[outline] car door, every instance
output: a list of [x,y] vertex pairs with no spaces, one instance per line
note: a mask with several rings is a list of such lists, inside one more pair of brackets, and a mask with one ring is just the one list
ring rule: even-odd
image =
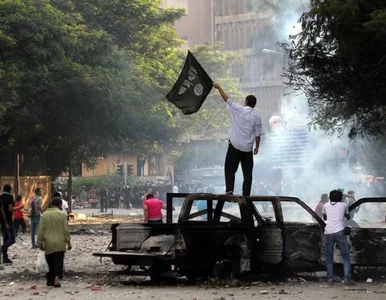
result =
[[190,268],[204,269],[208,264],[210,260],[210,254],[214,245],[213,244],[213,236],[214,232],[213,227],[213,201],[204,196],[200,197],[197,194],[188,196],[184,207],[184,211],[181,211],[179,221],[179,237],[176,239],[182,239],[185,245],[184,264]]
[[325,225],[324,221],[307,205],[298,198],[290,197],[278,197],[280,200],[281,219],[277,220],[283,223],[284,247],[283,255],[284,265],[290,269],[309,271],[318,270],[322,268],[321,261],[322,261],[323,233]]
[[252,237],[254,243],[252,244],[253,250],[253,267],[255,272],[259,272],[261,269],[277,267],[282,261],[283,257],[283,243],[282,230],[279,223],[277,221],[278,211],[275,202],[275,197],[250,197],[250,199],[253,211],[254,225]]
[[[349,210],[353,215],[353,220],[360,226],[351,228],[351,232],[349,239],[352,264],[360,266],[386,266],[386,226],[385,222],[386,204],[386,198],[362,198],[350,206]],[[341,261],[340,256],[335,261]]]

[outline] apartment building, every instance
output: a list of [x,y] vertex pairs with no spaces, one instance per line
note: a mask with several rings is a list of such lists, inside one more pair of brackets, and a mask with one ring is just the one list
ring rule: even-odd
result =
[[186,12],[185,16],[175,23],[175,27],[178,34],[186,43],[187,48],[196,46],[195,45],[213,41],[214,39],[214,7],[213,9],[214,2],[211,0],[161,0],[161,9],[174,8],[183,8]]
[[253,12],[249,0],[214,0],[215,27],[215,39],[224,42],[225,50],[236,51],[244,58],[232,67],[232,72],[233,76],[239,78],[242,89],[247,93],[256,95],[258,99],[257,107],[263,119],[264,125],[268,124],[268,120],[270,116],[281,112],[281,102],[283,97],[285,85],[283,83],[283,68],[286,63],[286,58],[279,48],[275,39],[275,14],[271,11]]

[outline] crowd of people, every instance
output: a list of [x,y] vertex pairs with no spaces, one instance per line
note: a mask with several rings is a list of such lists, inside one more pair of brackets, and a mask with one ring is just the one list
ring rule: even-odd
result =
[[[1,248],[0,264],[13,264],[12,260],[8,257],[8,250],[16,241],[20,227],[23,234],[26,232],[26,224],[24,219],[25,215],[28,216],[30,223],[31,249],[39,249],[44,252],[44,256],[49,269],[46,274],[47,286],[61,287],[60,281],[63,276],[64,253],[66,249],[71,250],[70,236],[68,222],[68,217],[69,211],[67,202],[63,200],[60,192],[56,192],[50,201],[46,210],[43,209],[42,188],[36,188],[34,197],[25,201],[26,205],[23,204],[23,200],[21,195],[17,195],[16,202],[12,193],[12,185],[6,184],[0,197],[0,224],[3,238],[3,242]],[[0,265],[0,270],[4,267]]]
[[99,205],[100,212],[106,212],[110,208],[118,208],[122,207],[125,209],[138,208],[142,208],[143,196],[151,189],[155,196],[162,201],[166,201],[166,194],[173,192],[173,186],[169,184],[149,182],[145,182],[132,186],[116,186],[108,188],[107,186],[95,187],[91,187],[87,192],[87,188],[83,186],[78,196],[78,200],[80,205],[87,203],[91,204],[92,208],[97,209]]

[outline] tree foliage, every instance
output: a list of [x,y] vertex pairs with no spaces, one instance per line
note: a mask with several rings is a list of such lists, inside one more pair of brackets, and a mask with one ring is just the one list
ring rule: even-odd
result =
[[5,0],[0,2],[0,118],[0,135],[3,141],[2,147],[17,144],[20,152],[30,156],[46,156],[49,161],[49,173],[59,174],[73,161],[91,161],[102,152],[114,150],[151,148],[158,143],[165,142],[176,136],[176,129],[170,126],[170,116],[164,106],[159,105],[173,77],[178,53],[179,38],[169,24],[182,15],[182,11],[158,10],[157,1],[143,0],[86,1],[46,0]]
[[381,0],[368,1],[364,0],[347,1],[331,0],[324,1],[318,0],[312,0],[310,11],[303,14],[300,20],[302,28],[301,32],[291,37],[292,43],[284,47],[292,61],[286,75],[289,81],[289,85],[296,90],[304,92],[307,98],[313,123],[326,131],[333,132],[348,128],[348,134],[350,138],[363,136],[368,137],[379,137],[384,136],[386,128],[386,80],[386,2]]

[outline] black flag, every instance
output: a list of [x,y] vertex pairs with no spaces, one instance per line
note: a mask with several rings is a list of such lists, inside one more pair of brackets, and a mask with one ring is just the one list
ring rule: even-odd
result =
[[213,86],[213,82],[205,71],[195,58],[189,50],[182,72],[174,85],[171,91],[167,94],[166,98],[177,107],[182,110],[183,114],[188,115],[197,112],[200,108]]

